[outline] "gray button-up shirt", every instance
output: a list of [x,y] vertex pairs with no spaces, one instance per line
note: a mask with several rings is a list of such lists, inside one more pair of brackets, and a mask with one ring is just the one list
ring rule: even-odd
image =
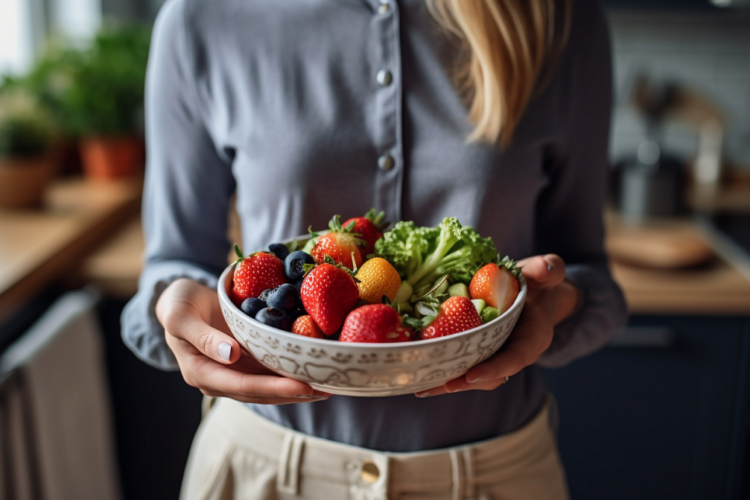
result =
[[[599,6],[590,0],[576,0],[569,41],[551,80],[531,101],[509,149],[464,142],[471,129],[464,103],[450,75],[461,53],[430,16],[422,0],[379,1],[375,0],[170,0],[164,7],[155,26],[148,72],[146,106],[148,153],[143,217],[147,246],[140,289],[123,314],[123,340],[146,362],[169,370],[178,368],[153,311],[158,294],[177,277],[189,277],[213,287],[227,257],[226,223],[230,197],[236,190],[245,252],[267,248],[267,244],[305,233],[308,226],[323,227],[334,213],[347,217],[363,214],[371,207],[386,211],[390,220],[412,220],[421,225],[434,225],[450,215],[493,238],[500,252],[518,258],[549,252],[559,253],[568,263],[567,277],[582,290],[583,307],[557,328],[552,345],[538,363],[550,366],[563,365],[602,346],[624,322],[625,308],[621,292],[610,277],[603,248],[602,206],[605,194],[608,132],[611,102],[610,53],[606,24]],[[285,426],[320,437],[380,450],[407,451],[441,448],[495,437],[524,425],[542,406],[546,391],[538,369],[530,366],[494,392],[472,391],[419,400],[412,395],[388,398],[331,397],[328,401],[302,405],[252,406],[255,411]]]

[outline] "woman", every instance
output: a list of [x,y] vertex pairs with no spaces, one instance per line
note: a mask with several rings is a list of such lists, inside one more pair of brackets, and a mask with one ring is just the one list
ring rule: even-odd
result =
[[[144,204],[146,263],[138,294],[123,313],[123,339],[144,361],[166,369],[180,368],[187,383],[220,400],[205,419],[195,441],[183,486],[183,498],[365,498],[566,498],[565,482],[550,429],[546,390],[536,364],[559,367],[598,348],[625,322],[624,299],[607,271],[601,216],[605,187],[611,83],[608,36],[603,14],[593,0],[533,0],[329,0],[172,0],[162,10],[154,32],[147,84],[148,165]],[[323,226],[331,215],[355,216],[374,206],[393,220],[410,220],[431,226],[450,215],[493,239],[502,253],[523,258],[530,296],[519,324],[500,353],[456,380],[421,394],[389,398],[330,397],[303,383],[273,375],[244,354],[222,320],[214,287],[227,258],[226,222],[230,196],[235,190],[246,252]]]

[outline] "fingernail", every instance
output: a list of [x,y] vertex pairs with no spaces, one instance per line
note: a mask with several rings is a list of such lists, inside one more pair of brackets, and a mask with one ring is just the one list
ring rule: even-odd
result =
[[419,398],[426,398],[434,395],[429,392],[431,391],[423,391],[425,392],[421,392],[415,393],[415,396]]
[[302,394],[298,395],[293,396],[298,399],[307,399],[312,400],[314,401],[327,399],[327,397],[313,394]]
[[229,361],[230,360],[231,352],[231,345],[227,343],[221,343],[218,348],[218,353],[221,359],[225,361]]
[[554,265],[550,264],[548,264],[547,268],[550,272],[554,270],[555,269]]

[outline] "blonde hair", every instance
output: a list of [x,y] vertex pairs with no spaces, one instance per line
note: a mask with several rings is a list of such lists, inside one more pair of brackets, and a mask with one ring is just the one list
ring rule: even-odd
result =
[[[559,55],[566,41],[570,15],[570,0],[559,2],[552,0],[426,0],[428,8],[438,23],[458,37],[469,54],[456,71],[457,86],[467,99],[469,120],[475,127],[467,138],[468,142],[498,143],[507,147],[531,97],[548,75],[548,69]],[[556,4],[562,4],[559,10]]]

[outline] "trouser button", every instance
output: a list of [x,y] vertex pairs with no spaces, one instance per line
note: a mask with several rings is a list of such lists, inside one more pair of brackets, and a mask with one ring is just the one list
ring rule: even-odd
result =
[[373,483],[377,481],[380,475],[380,472],[376,464],[368,461],[362,464],[361,470],[361,476],[362,480],[368,483]]

